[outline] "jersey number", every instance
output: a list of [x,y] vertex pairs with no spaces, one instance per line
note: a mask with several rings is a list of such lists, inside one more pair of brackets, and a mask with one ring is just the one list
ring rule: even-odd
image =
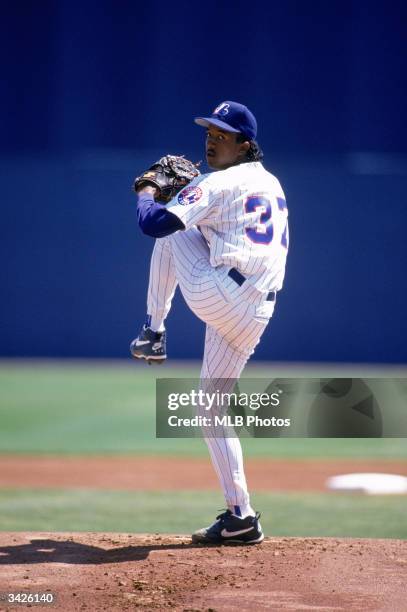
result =
[[[249,196],[245,203],[245,213],[261,212],[260,219],[254,228],[245,228],[246,234],[247,236],[252,242],[260,244],[270,244],[273,238],[274,232],[273,224],[271,219],[272,215],[272,207],[270,202],[265,196]],[[288,226],[286,225],[281,242],[284,247],[288,248],[288,236],[287,234]],[[278,208],[283,211],[286,207],[286,201],[282,198],[277,198]]]

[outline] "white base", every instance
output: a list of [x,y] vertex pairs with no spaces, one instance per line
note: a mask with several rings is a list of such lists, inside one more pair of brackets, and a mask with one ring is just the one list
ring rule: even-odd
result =
[[379,473],[355,473],[349,474],[334,476],[327,479],[326,483],[326,487],[331,490],[353,492],[360,492],[371,495],[378,494],[407,494],[407,477],[399,475]]

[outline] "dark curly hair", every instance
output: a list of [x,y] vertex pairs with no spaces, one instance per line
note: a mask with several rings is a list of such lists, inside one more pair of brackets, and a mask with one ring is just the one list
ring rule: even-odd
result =
[[[245,157],[241,163],[245,163],[257,161],[261,161],[264,157],[263,152],[260,147],[256,140],[250,141],[250,147],[247,152]],[[247,141],[247,139],[244,135],[239,133],[236,137],[236,142],[241,143]]]

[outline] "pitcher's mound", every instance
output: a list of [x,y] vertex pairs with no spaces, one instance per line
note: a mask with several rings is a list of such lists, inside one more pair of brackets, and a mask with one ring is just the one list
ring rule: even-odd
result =
[[0,533],[0,591],[1,595],[0,610],[16,611],[16,605],[7,603],[8,594],[20,594],[20,605],[27,606],[29,593],[35,598],[42,594],[54,597],[54,603],[31,604],[35,610],[86,610],[90,612],[104,610],[161,610],[192,611],[315,610],[326,611],[373,610],[403,610],[407,599],[407,542],[399,540],[387,540],[319,538],[266,538],[262,545],[251,547],[193,547],[188,536],[82,533]]

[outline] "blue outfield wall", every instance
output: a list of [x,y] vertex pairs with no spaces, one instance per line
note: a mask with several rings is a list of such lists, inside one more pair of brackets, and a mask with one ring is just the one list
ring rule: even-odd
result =
[[[131,191],[132,178],[160,154],[156,150],[139,155],[130,150],[109,150],[97,149],[56,156],[18,156],[2,159],[2,214],[0,250],[2,259],[0,348],[2,356],[124,357],[128,355],[128,344],[144,320],[149,261],[153,240],[142,235],[137,226],[135,211],[135,198]],[[265,148],[267,168],[280,178],[286,193],[290,217],[290,245],[285,285],[278,298],[275,314],[256,352],[256,359],[299,361],[406,362],[407,302],[406,260],[407,182],[406,164],[401,157],[364,155],[306,158],[278,157]],[[201,358],[205,326],[190,313],[178,292],[168,322],[170,355],[174,358]],[[200,157],[200,150],[185,152],[193,158]]]
[[[285,286],[278,299],[275,315],[254,357],[262,360],[407,363],[406,337],[407,105],[407,3],[402,0],[341,0],[305,2],[294,0],[215,1],[195,6],[183,0],[149,2],[105,0],[44,0],[2,3],[0,37],[3,62],[0,83],[0,356],[41,356],[126,357],[129,341],[137,332],[144,318],[151,240],[138,232],[131,186],[132,178],[163,153],[184,153],[194,159],[202,158],[204,131],[193,123],[192,117],[208,113],[223,100],[237,100],[249,106],[259,120],[258,140],[265,152],[265,165],[280,178],[288,197],[291,242]],[[203,328],[177,295],[169,321],[169,354],[175,358],[200,358],[203,346]]]

